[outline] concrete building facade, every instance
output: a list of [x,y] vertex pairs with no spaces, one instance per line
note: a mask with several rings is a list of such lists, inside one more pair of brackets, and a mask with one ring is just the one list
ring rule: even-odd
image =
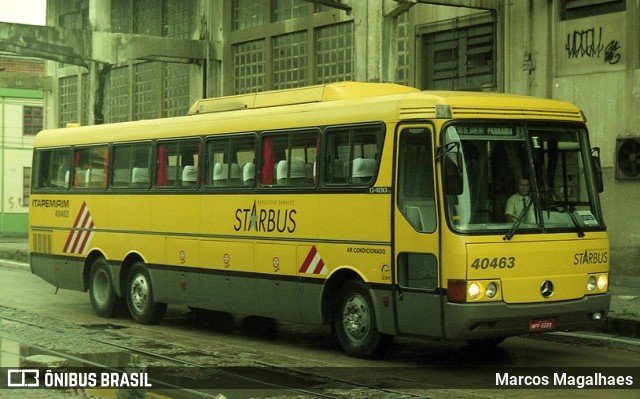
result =
[[396,82],[424,89],[477,90],[524,94],[570,101],[580,106],[588,117],[593,146],[599,147],[604,167],[605,189],[602,199],[611,239],[611,260],[614,275],[634,276],[640,273],[640,227],[633,216],[640,214],[640,93],[638,1],[624,0],[205,0],[48,0],[47,27],[25,29],[0,23],[0,39],[6,39],[13,50],[49,59],[47,74],[53,77],[53,88],[46,94],[47,125],[53,127],[72,122],[92,124],[183,115],[195,99],[345,80]]

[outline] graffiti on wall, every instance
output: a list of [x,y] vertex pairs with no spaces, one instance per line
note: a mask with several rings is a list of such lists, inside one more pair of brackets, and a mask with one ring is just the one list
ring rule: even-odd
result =
[[567,39],[565,47],[568,58],[583,58],[602,59],[605,63],[616,64],[621,60],[621,54],[619,53],[620,47],[618,40],[611,40],[605,45],[606,40],[603,36],[603,27],[598,28],[593,28],[582,30],[575,30],[571,33],[567,33]]

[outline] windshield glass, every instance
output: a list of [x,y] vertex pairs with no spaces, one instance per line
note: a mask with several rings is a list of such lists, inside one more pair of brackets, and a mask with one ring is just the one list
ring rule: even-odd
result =
[[473,122],[450,124],[445,129],[445,144],[450,152],[459,152],[459,168],[462,186],[461,195],[447,195],[446,202],[449,225],[456,230],[466,232],[482,232],[488,230],[504,230],[506,240],[516,233],[548,231],[575,231],[581,236],[585,230],[600,228],[604,226],[594,181],[590,150],[586,130],[561,124],[494,124]]

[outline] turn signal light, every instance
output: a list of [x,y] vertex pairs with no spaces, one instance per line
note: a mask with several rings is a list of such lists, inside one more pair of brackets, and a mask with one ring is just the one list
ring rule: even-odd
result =
[[462,303],[466,302],[467,286],[467,280],[449,280],[448,283],[447,293],[449,302],[458,303]]
[[501,294],[499,294],[499,281],[484,280],[478,281],[456,280],[448,280],[448,286],[447,293],[449,302],[458,303],[488,301],[501,299]]

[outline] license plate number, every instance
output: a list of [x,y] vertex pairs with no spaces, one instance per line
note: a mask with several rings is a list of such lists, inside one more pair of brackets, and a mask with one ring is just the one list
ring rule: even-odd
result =
[[548,318],[546,319],[534,319],[530,320],[529,325],[529,331],[549,331],[554,329],[555,327],[555,318]]

